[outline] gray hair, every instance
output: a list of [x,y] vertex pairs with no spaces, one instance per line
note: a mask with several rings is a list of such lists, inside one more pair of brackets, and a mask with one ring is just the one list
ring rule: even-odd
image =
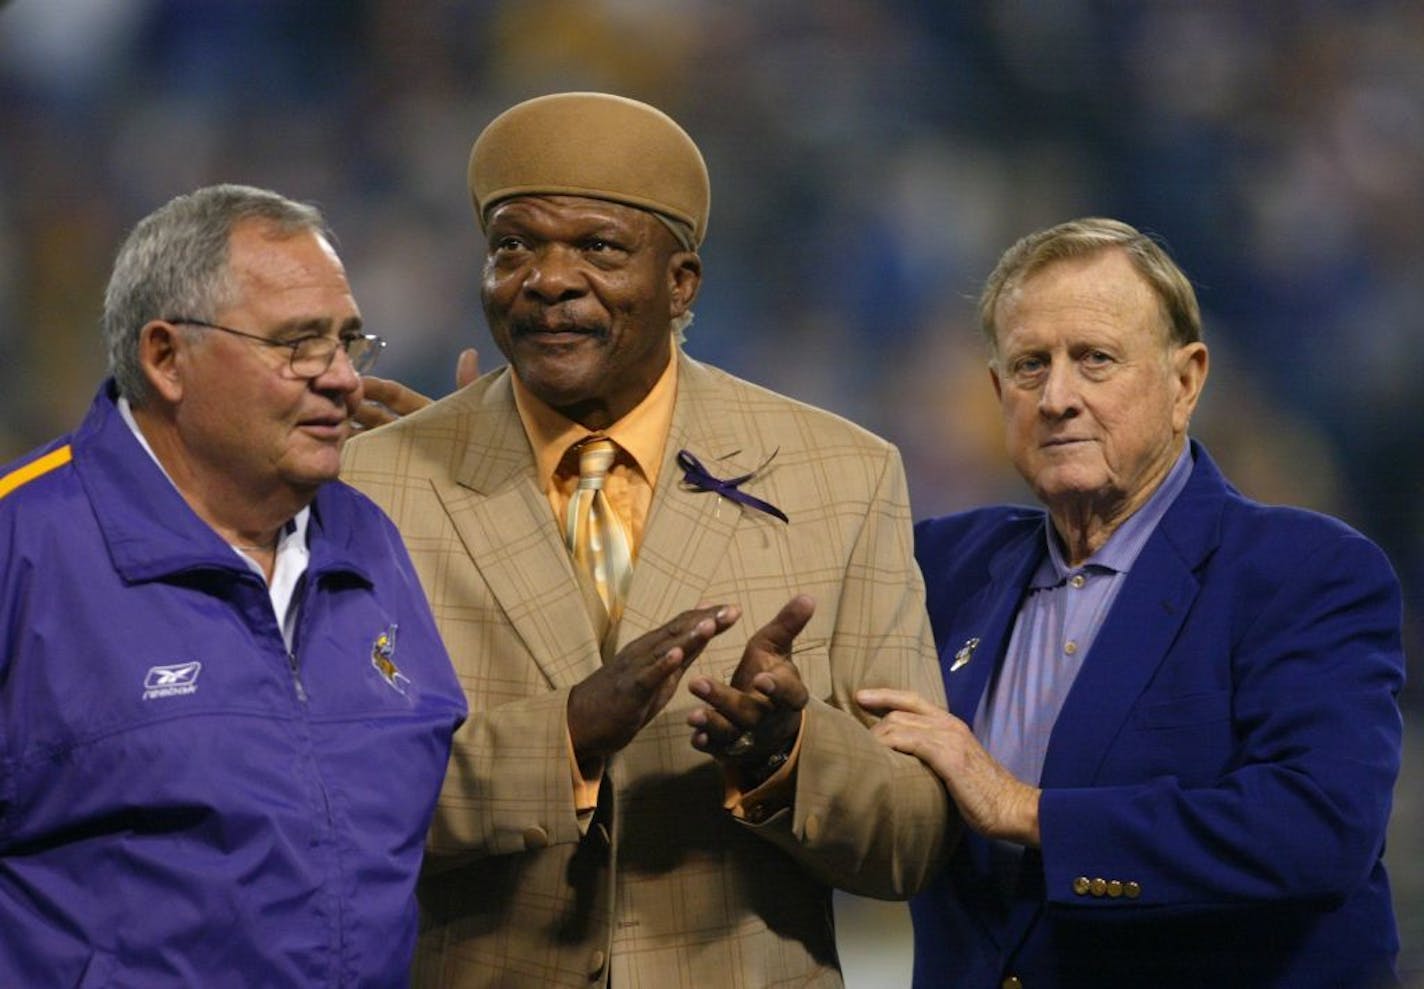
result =
[[682,314],[672,319],[670,325],[671,332],[676,343],[680,346],[684,345],[686,341],[686,332],[693,322],[694,314],[692,310],[688,309]]
[[1113,219],[1089,217],[1066,222],[1026,235],[1005,252],[987,281],[979,299],[979,322],[993,359],[997,359],[996,309],[1002,297],[1034,273],[1056,261],[1084,257],[1107,249],[1120,248],[1160,301],[1163,312],[1167,342],[1179,346],[1202,340],[1202,324],[1198,302],[1190,281],[1157,241],[1126,223]]
[[[693,253],[697,252],[696,238],[691,225],[659,211],[649,209],[648,211],[671,233],[680,250]],[[686,342],[686,332],[693,322],[694,314],[690,309],[671,320],[670,327],[674,340],[681,347]]]
[[140,330],[150,321],[181,316],[204,319],[231,302],[234,290],[227,265],[232,231],[242,221],[259,220],[269,224],[281,238],[311,230],[329,241],[334,239],[320,211],[312,205],[296,202],[271,191],[243,185],[224,184],[207,187],[176,197],[138,222],[119,249],[105,295],[101,329],[110,371],[121,395],[140,406],[152,396],[141,366],[139,351]]

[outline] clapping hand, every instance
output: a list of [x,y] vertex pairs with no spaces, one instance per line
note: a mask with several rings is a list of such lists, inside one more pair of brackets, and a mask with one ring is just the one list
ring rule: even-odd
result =
[[786,604],[772,621],[750,636],[741,660],[729,683],[723,684],[701,675],[690,682],[690,691],[706,705],[694,710],[688,717],[694,747],[721,761],[743,767],[756,767],[789,748],[799,732],[803,710],[810,695],[791,657],[793,642],[814,614],[814,600],[801,594]]
[[724,605],[691,609],[626,645],[617,655],[570,691],[567,713],[569,732],[580,766],[587,771],[627,745],[670,700],[683,673],[711,639],[733,625],[742,614],[736,606]]

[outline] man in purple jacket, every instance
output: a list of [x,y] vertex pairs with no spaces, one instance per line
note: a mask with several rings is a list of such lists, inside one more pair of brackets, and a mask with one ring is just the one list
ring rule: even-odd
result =
[[218,185],[175,199],[139,223],[118,254],[104,304],[103,331],[112,370],[80,428],[0,471],[0,986],[228,987],[403,985],[416,931],[413,891],[427,826],[465,703],[406,553],[392,524],[369,500],[334,479],[361,379],[383,342],[366,332],[323,220],[314,209],[262,190]]

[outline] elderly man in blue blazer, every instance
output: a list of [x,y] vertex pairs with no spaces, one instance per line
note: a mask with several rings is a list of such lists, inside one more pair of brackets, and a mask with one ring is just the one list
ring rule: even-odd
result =
[[913,901],[917,987],[1192,986],[1370,987],[1394,984],[1398,940],[1382,853],[1401,747],[1401,598],[1396,576],[1379,548],[1337,520],[1301,510],[1260,505],[1234,490],[1187,428],[1209,370],[1197,303],[1188,280],[1155,241],[1118,221],[1089,218],[1033,233],[1007,251],[986,285],[979,308],[1011,458],[1047,511],[1001,506],[925,521],[915,535],[951,710],[899,690],[861,690],[858,702],[884,716],[875,730],[884,743],[918,756],[939,773],[972,831],[936,885]]

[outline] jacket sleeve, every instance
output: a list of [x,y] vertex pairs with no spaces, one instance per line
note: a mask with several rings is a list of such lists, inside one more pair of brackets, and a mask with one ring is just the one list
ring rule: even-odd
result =
[[847,561],[828,651],[832,695],[808,703],[796,772],[795,804],[750,826],[791,854],[823,882],[854,893],[888,899],[904,899],[924,887],[956,843],[960,827],[941,782],[918,760],[881,745],[867,729],[872,719],[853,702],[854,692],[864,686],[886,686],[912,690],[943,705],[944,693],[925,608],[923,579],[913,559],[907,491],[900,455],[888,447],[862,525]]
[[567,690],[563,689],[473,712],[456,735],[444,786],[427,844],[427,867],[436,871],[489,855],[533,851],[551,844],[576,843],[583,837],[576,808],[569,760],[566,722]]
[[[1323,535],[1316,529],[1274,574],[1274,588],[1263,594],[1214,594],[1194,621],[1234,628],[1228,643],[1231,692],[1219,715],[1231,745],[1221,773],[1202,781],[1164,773],[1132,784],[1044,790],[1041,804],[1042,856],[1050,904],[1102,910],[1149,907],[1183,911],[1275,901],[1340,902],[1364,881],[1381,853],[1400,758],[1402,726],[1396,698],[1403,682],[1400,587],[1383,553],[1359,535],[1334,527]],[[1097,878],[1131,885],[1129,896],[1084,896],[1081,886]],[[1229,560],[1217,560],[1215,574],[1230,587]]]
[[[566,728],[567,688],[553,689],[493,599],[486,580],[452,518],[446,499],[468,499],[468,491],[447,480],[449,449],[444,430],[399,430],[400,423],[346,447],[342,477],[375,501],[394,519],[417,572],[467,702],[469,716],[454,735],[449,763],[427,841],[426,871],[438,871],[494,855],[520,853],[563,843],[577,844],[582,834],[575,806]],[[516,513],[548,509],[537,494],[515,505],[516,516],[499,520],[509,531],[530,532],[535,523]],[[541,612],[551,612],[546,596],[550,582],[541,571],[531,575],[530,600],[541,600]],[[569,633],[551,628],[560,649],[571,649]]]

